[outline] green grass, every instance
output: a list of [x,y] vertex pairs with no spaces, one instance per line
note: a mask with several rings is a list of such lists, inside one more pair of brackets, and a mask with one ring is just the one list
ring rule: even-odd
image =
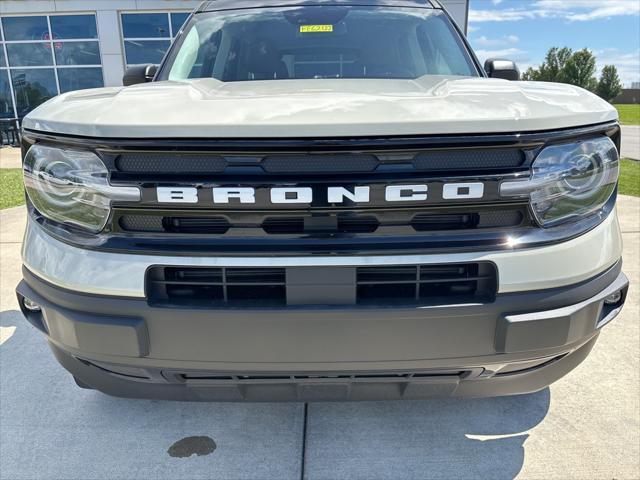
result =
[[24,193],[22,175],[22,169],[0,169],[0,209],[4,209],[24,204],[25,200]]
[[619,104],[615,105],[618,111],[621,123],[627,125],[640,125],[640,104],[624,104],[626,105]]
[[619,193],[626,195],[630,195],[640,197],[640,162],[627,159],[621,159],[621,168],[619,184]]

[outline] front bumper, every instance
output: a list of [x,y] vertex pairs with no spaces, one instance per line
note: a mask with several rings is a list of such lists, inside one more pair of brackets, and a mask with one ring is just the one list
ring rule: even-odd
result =
[[[422,307],[296,307],[253,309],[179,309],[150,307],[144,298],[108,297],[75,292],[49,284],[25,268],[24,279],[16,290],[27,319],[46,335],[59,361],[81,382],[111,395],[181,400],[286,401],[398,399],[446,395],[465,396],[508,395],[536,391],[557,380],[581,362],[591,350],[601,327],[617,316],[625,300],[628,284],[619,263],[586,281],[552,289],[498,294],[494,303]],[[41,313],[24,309],[24,297],[42,306]],[[611,306],[604,299],[616,292],[623,292],[619,302]]]

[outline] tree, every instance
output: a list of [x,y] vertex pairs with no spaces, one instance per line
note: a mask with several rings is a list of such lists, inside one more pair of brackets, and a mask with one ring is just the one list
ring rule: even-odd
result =
[[622,86],[616,67],[613,65],[607,65],[603,67],[597,87],[596,92],[600,97],[609,102],[616,98],[622,92]]
[[529,67],[521,76],[522,80],[529,81],[536,81],[537,77],[538,71],[532,67]]
[[562,82],[571,84],[595,92],[598,84],[594,75],[596,71],[596,57],[587,49],[583,49],[572,54],[567,60],[562,70]]
[[565,70],[567,64],[573,55],[573,51],[567,47],[560,48],[554,47],[549,50],[536,75],[539,81],[558,82],[564,82]]
[[537,69],[533,68],[529,68],[523,75],[523,80],[530,80],[573,84],[591,91],[595,91],[597,87],[597,82],[594,76],[596,69],[596,60],[592,53],[586,49],[575,52],[571,49],[567,47],[560,48],[554,47],[547,52],[544,62]]

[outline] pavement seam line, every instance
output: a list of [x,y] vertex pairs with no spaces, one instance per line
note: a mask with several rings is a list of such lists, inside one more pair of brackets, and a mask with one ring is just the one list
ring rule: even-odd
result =
[[306,464],[306,449],[307,437],[308,415],[308,402],[305,402],[303,412],[303,421],[302,442],[301,455],[300,478],[302,480],[304,480],[306,476],[305,474]]

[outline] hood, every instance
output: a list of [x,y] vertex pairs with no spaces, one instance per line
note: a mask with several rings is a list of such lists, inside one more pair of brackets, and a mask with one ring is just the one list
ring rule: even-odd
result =
[[539,82],[512,82],[498,79],[427,76],[414,80],[343,79],[256,81],[225,83],[212,79],[157,82],[126,87],[96,89],[72,92],[55,97],[34,110],[24,119],[23,126],[33,130],[94,137],[127,138],[208,138],[323,137],[506,133],[547,130],[589,125],[618,119],[616,110],[602,99],[580,88],[568,85]]

